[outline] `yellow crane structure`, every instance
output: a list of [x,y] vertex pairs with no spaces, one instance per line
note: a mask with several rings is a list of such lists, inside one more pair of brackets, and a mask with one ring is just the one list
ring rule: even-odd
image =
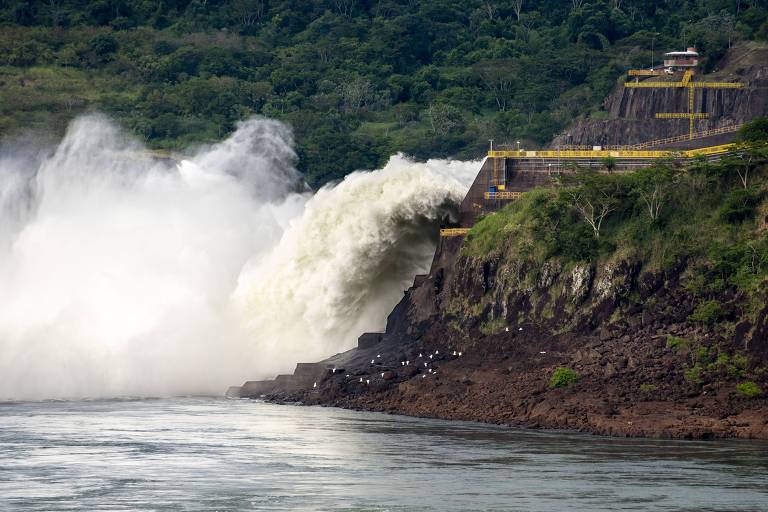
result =
[[[694,133],[695,121],[697,119],[707,118],[709,114],[702,112],[695,112],[694,108],[695,90],[702,88],[725,89],[733,89],[745,87],[743,84],[736,82],[697,82],[692,80],[693,76],[693,71],[689,69],[685,71],[684,75],[680,81],[673,82],[655,81],[642,81],[626,82],[624,85],[629,88],[687,88],[688,92],[688,112],[666,113],[656,113],[655,117],[659,119],[689,119],[689,134],[688,139],[692,141],[695,137]],[[630,76],[649,76],[644,74],[638,73],[645,70],[630,70]]]

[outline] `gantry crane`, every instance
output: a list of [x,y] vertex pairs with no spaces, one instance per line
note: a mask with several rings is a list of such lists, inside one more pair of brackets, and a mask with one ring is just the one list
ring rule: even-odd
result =
[[[625,87],[636,88],[688,88],[688,112],[670,113],[656,113],[655,117],[659,119],[689,119],[689,140],[694,139],[694,132],[695,120],[709,117],[707,113],[694,111],[694,99],[695,89],[700,88],[732,89],[741,88],[745,85],[735,82],[696,82],[692,80],[693,74],[693,70],[686,70],[681,80],[677,82],[649,81],[638,81],[624,83]],[[630,76],[638,76],[645,75],[645,73],[639,73],[640,70],[630,70]]]

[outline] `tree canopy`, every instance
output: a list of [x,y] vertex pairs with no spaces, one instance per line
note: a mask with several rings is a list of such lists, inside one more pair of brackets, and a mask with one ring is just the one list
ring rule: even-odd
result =
[[107,112],[154,147],[177,148],[222,137],[232,130],[236,121],[257,113],[289,122],[295,130],[301,169],[312,186],[340,178],[354,169],[376,167],[397,150],[421,158],[437,156],[473,157],[482,154],[488,139],[544,143],[575,118],[595,112],[625,69],[659,63],[661,52],[695,44],[713,61],[737,40],[768,38],[768,11],[762,2],[747,1],[553,0],[309,0],[8,0],[0,2],[0,133],[7,135],[29,129],[53,127],[60,131],[77,112],[96,108]]

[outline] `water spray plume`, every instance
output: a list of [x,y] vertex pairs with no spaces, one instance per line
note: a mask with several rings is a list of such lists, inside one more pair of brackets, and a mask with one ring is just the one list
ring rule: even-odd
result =
[[379,328],[411,277],[428,266],[435,223],[462,195],[477,164],[435,161],[420,165],[396,155],[383,170],[356,174],[311,196],[292,164],[296,163],[290,130],[279,122],[258,118],[243,122],[228,140],[197,150],[191,158],[178,164],[141,157],[143,148],[102,116],[86,116],[73,122],[62,141],[50,151],[18,152],[3,148],[0,159],[0,399],[25,399],[220,393],[227,384],[288,370],[299,359],[322,357],[351,346],[359,331]]

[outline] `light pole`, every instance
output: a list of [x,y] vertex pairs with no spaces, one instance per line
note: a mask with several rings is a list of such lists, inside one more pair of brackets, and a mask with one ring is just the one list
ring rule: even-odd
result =
[[519,153],[520,149],[520,141],[518,141],[520,140],[516,141],[517,146],[517,150]]

